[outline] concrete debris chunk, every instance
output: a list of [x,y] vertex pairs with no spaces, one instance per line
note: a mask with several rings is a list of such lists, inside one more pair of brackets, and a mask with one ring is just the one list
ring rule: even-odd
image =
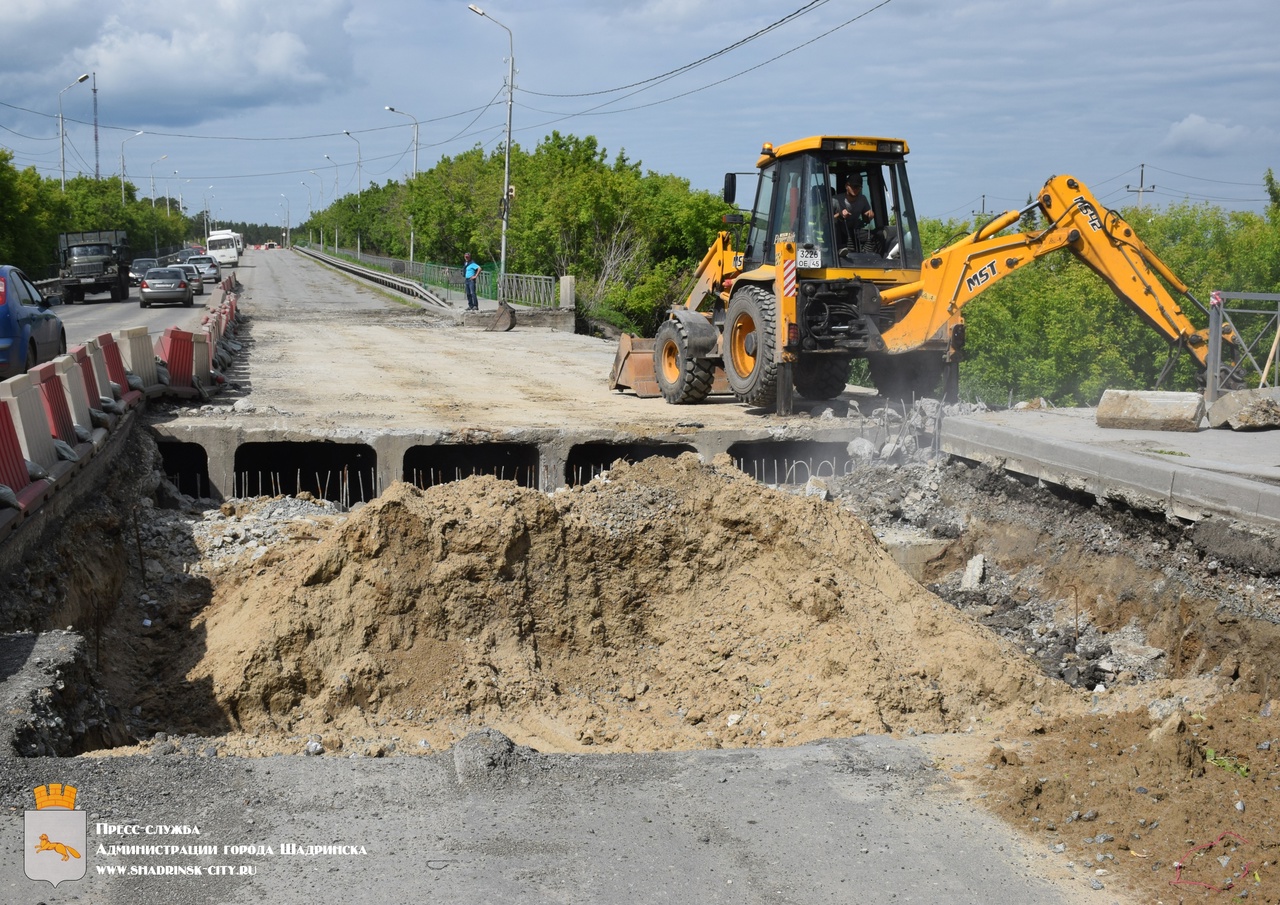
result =
[[1235,391],[1224,394],[1209,407],[1208,414],[1209,425],[1213,428],[1227,428],[1238,431],[1255,430],[1266,430],[1280,428],[1280,388],[1263,388]]
[[1205,407],[1203,397],[1196,393],[1107,390],[1099,403],[1095,417],[1097,425],[1102,428],[1165,431],[1194,432],[1199,430],[1205,417]]
[[979,554],[972,557],[967,563],[961,583],[961,590],[969,591],[976,590],[981,586],[985,571],[985,557]]

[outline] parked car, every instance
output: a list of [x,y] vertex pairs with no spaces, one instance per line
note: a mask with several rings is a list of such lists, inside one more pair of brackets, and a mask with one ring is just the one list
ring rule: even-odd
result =
[[0,379],[8,379],[66,352],[67,347],[65,331],[61,319],[51,311],[48,303],[30,280],[17,268],[10,265],[0,265]]
[[220,266],[216,260],[212,257],[207,255],[198,255],[188,258],[186,262],[195,265],[200,268],[203,281],[208,282],[217,283],[221,282],[221,273]]
[[195,295],[204,295],[205,291],[202,275],[198,266],[189,262],[185,262],[171,265],[183,270],[187,275],[188,280],[191,284]]
[[154,258],[136,258],[130,265],[129,278],[131,286],[138,286],[142,278],[148,270],[159,266],[159,261]]
[[193,305],[193,289],[185,271],[177,267],[166,267],[149,269],[139,286],[139,303],[141,308],[148,308],[154,303],[177,303],[189,307]]

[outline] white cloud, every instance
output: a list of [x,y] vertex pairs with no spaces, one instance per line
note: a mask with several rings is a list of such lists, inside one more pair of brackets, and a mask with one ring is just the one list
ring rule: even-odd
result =
[[1230,151],[1250,140],[1250,130],[1244,126],[1232,126],[1224,123],[1211,121],[1200,115],[1192,113],[1171,126],[1160,148],[1164,150],[1198,156],[1213,156]]

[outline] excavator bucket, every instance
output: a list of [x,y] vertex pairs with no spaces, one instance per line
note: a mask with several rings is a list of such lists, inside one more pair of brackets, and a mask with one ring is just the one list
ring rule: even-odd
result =
[[660,397],[661,393],[654,374],[653,357],[654,339],[622,334],[609,380],[609,388],[616,390],[629,389],[642,398]]
[[485,329],[486,332],[507,332],[513,329],[516,324],[516,317],[514,309],[503,300],[499,305],[498,311],[489,325]]

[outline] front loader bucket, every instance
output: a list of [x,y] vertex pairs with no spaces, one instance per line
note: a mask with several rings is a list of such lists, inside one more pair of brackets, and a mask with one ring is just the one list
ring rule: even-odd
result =
[[504,301],[500,302],[498,310],[491,322],[485,329],[486,332],[507,332],[513,329],[516,324],[516,318],[514,309]]
[[660,397],[661,391],[656,381],[653,364],[653,354],[654,342],[653,338],[643,338],[627,334],[622,334],[609,380],[609,388],[616,390],[629,389],[642,398]]

